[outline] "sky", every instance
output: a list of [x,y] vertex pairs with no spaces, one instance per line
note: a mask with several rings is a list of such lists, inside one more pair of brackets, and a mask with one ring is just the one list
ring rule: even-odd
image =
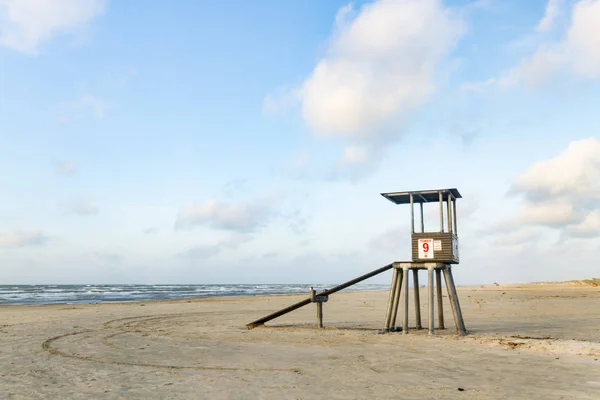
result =
[[[0,284],[157,283],[339,283],[391,262],[410,259],[410,207],[386,201],[380,192],[457,188],[463,196],[457,202],[461,263],[453,268],[457,284],[511,283],[580,279],[600,277],[600,0],[495,0],[259,1],[118,2],[113,0],[0,0]],[[425,230],[440,230],[435,205],[426,206]],[[392,276],[383,274],[368,282],[388,283]]]

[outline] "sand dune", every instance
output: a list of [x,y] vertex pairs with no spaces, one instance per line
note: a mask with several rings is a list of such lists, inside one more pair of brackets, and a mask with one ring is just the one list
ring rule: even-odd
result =
[[[461,399],[600,399],[600,287],[552,284],[458,288],[469,336],[456,337],[447,297],[445,301],[447,329],[428,337],[426,330],[412,330],[408,336],[397,333],[379,334],[385,314],[387,292],[334,294],[324,306],[325,330],[316,330],[316,312],[313,304],[273,321],[267,327],[247,330],[246,323],[299,300],[304,296],[281,296],[97,305],[0,306],[0,399],[58,398],[199,399]],[[422,316],[426,327],[428,314],[423,303]]]

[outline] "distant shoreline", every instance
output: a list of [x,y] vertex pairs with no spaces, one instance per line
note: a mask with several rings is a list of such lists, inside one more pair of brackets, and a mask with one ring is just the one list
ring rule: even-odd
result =
[[[291,292],[287,293],[277,292],[278,293],[227,294],[203,296],[190,296],[163,298],[156,298],[148,297],[144,298],[113,300],[103,300],[51,302],[36,302],[24,303],[8,302],[4,299],[0,297],[0,308],[9,307],[32,307],[41,306],[45,307],[54,306],[93,306],[115,304],[113,305],[153,303],[184,303],[214,301],[236,301],[253,298],[293,297],[302,298],[307,297],[309,293],[299,292]],[[482,289],[488,291],[512,289],[540,289],[561,287],[566,288],[589,287],[600,287],[600,279],[594,279],[562,281],[496,284],[496,283],[477,285],[458,285],[459,290],[471,290],[475,291]],[[390,289],[385,287],[387,285],[371,285],[381,287],[361,288],[341,291],[340,293],[349,294],[360,294],[374,292],[386,292]],[[317,291],[334,286],[335,285],[318,285],[324,286]],[[420,290],[426,290],[422,284]],[[20,285],[8,285],[15,287]]]
[[[278,284],[200,285],[93,285],[0,285],[0,305],[8,306],[19,305],[84,304],[130,303],[163,300],[192,300],[212,298],[251,297],[266,295],[291,295],[295,294],[308,295],[310,286],[319,292],[328,289],[335,285],[311,284]],[[362,283],[344,290],[348,292],[360,291],[365,292],[388,289],[389,285],[383,284],[368,284]]]

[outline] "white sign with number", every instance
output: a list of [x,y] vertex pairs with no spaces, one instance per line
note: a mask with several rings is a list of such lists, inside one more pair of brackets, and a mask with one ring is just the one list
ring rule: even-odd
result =
[[418,258],[421,259],[430,259],[434,258],[434,240],[432,239],[418,239]]

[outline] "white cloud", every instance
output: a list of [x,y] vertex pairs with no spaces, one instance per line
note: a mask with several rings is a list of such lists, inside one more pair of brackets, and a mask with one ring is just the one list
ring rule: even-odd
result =
[[43,245],[48,241],[48,237],[38,232],[31,232],[14,231],[6,233],[0,233],[0,248],[17,248],[35,246]]
[[288,169],[297,172],[305,170],[308,166],[309,165],[310,157],[308,153],[306,152],[300,152],[288,165]]
[[216,255],[220,253],[221,250],[219,246],[215,245],[199,245],[194,247],[179,255],[193,260],[200,259],[207,259]]
[[[465,223],[472,219],[473,216],[482,208],[477,196],[470,192],[468,196],[457,201],[457,215],[460,219],[458,222],[459,228],[460,230],[461,221]],[[436,215],[438,212],[436,209]]]
[[364,146],[360,146],[352,145],[354,146],[349,146],[345,148],[342,160],[343,164],[360,164],[368,161],[369,157],[369,153],[368,149]]
[[379,167],[383,158],[382,154],[385,149],[377,148],[378,149],[369,148],[368,153],[363,156],[358,152],[348,152],[347,147],[339,160],[331,167],[326,171],[323,178],[327,181],[347,181],[356,182],[374,174]]
[[89,108],[97,117],[102,118],[105,114],[105,110],[106,106],[103,100],[94,95],[88,94],[84,94],[80,100],[80,104],[84,107]]
[[122,88],[126,86],[130,81],[139,75],[139,70],[135,67],[130,67],[119,73],[115,73],[109,80],[110,84],[118,88]]
[[303,116],[308,125],[319,135],[356,138],[371,138],[379,134],[377,127],[391,120],[398,120],[427,101],[436,88],[436,73],[439,66],[463,32],[462,23],[453,17],[439,0],[381,0],[365,5],[356,13],[351,6],[344,6],[338,13],[334,32],[325,55],[317,64],[311,74],[297,90],[301,99]]
[[575,209],[573,204],[565,202],[552,202],[540,201],[542,202],[531,203],[527,203],[520,209],[520,219],[523,223],[530,224],[536,224],[551,227],[563,227],[563,226],[575,223],[581,218],[580,213]]
[[566,56],[572,60],[574,71],[584,76],[590,78],[595,78],[600,77],[600,0],[582,0],[574,6],[572,18],[572,24],[568,32],[566,42]]
[[73,212],[79,215],[92,215],[97,214],[99,210],[97,206],[93,200],[83,200],[75,203],[72,207]]
[[278,252],[267,252],[262,254],[261,257],[265,259],[269,259],[274,258],[278,256]]
[[563,0],[549,0],[546,7],[544,16],[540,21],[536,29],[542,32],[548,31],[552,29],[558,16],[559,16],[561,9]]
[[[468,83],[461,86],[466,90],[480,90],[487,87],[508,87],[516,85],[524,85],[528,87],[535,87],[548,82],[560,72],[568,72],[587,79],[594,79],[600,77],[600,14],[600,0],[580,0],[572,7],[570,23],[562,39],[556,42],[543,42],[530,56],[524,57],[518,65],[502,76],[488,79],[482,82]],[[540,23],[537,29],[548,27],[552,24],[544,21],[554,21],[558,12],[554,7],[560,7],[551,0],[548,5],[546,16]]]
[[499,237],[493,241],[493,244],[503,246],[516,246],[522,249],[529,247],[533,241],[537,241],[540,237],[541,233],[537,229],[527,226],[510,232],[505,233],[501,233]]
[[252,231],[256,229],[267,222],[273,211],[266,202],[240,203],[225,203],[212,200],[201,203],[191,203],[181,209],[177,217],[175,227],[178,229],[185,228],[189,228],[200,225],[208,225],[214,228],[228,230],[245,232]]
[[300,235],[304,234],[306,231],[306,227],[308,218],[300,209],[296,209],[288,213],[284,213],[280,215],[283,219],[287,221],[288,226],[295,234]]
[[221,253],[224,248],[232,250],[238,248],[242,245],[252,240],[252,236],[245,234],[235,232],[222,240],[215,244],[201,244],[194,246],[178,256],[187,258],[191,260],[202,259],[208,259]]
[[124,256],[121,255],[116,253],[103,251],[98,251],[94,253],[94,254],[98,261],[105,263],[109,263],[113,264],[122,262],[124,260]]
[[0,20],[0,45],[21,52],[29,54],[37,54],[39,46],[53,37],[59,34],[75,32],[87,24],[95,17],[103,13],[106,5],[106,0],[0,0],[0,13],[4,14]]
[[499,83],[499,78],[489,78],[484,81],[476,82],[466,82],[461,84],[460,87],[462,90],[467,91],[480,92],[488,88],[493,87]]
[[248,182],[246,179],[236,179],[231,181],[226,182],[223,187],[223,192],[226,197],[235,197],[246,190]]
[[585,216],[585,217],[579,224],[567,227],[567,234],[572,237],[578,237],[583,238],[600,236],[600,209],[596,209]]
[[296,88],[282,87],[274,93],[270,93],[266,95],[263,101],[263,113],[266,115],[272,115],[276,114],[289,107],[296,103],[301,97],[300,91]]
[[235,249],[245,243],[249,242],[253,238],[247,234],[237,233],[233,233],[218,243],[218,247],[225,247],[231,249]]
[[85,93],[77,98],[61,104],[61,111],[62,115],[59,115],[56,120],[59,124],[64,125],[69,124],[78,118],[92,114],[98,118],[102,118],[106,115],[107,103],[102,98],[90,93]]
[[536,163],[528,170],[517,178],[511,189],[513,193],[523,193],[534,200],[571,196],[583,197],[590,196],[600,199],[600,141],[595,138],[588,138],[570,143],[565,151],[554,158]]
[[77,172],[78,167],[76,163],[63,161],[64,162],[56,162],[54,165],[56,169],[60,174],[67,175],[71,175]]
[[386,230],[377,236],[371,239],[370,244],[370,248],[374,250],[389,251],[399,252],[406,249],[410,241],[410,227],[404,226],[398,226]]
[[495,83],[502,87],[505,87],[522,84],[528,87],[536,87],[549,81],[565,64],[565,56],[560,48],[546,46],[540,48],[531,56],[522,60],[520,64],[509,72],[506,76],[496,79]]
[[594,138],[572,142],[563,153],[554,158],[537,163],[517,178],[508,193],[523,195],[525,202],[518,215],[520,222],[527,224],[540,225],[561,230],[564,235],[576,237],[586,237],[600,235],[600,141]]

